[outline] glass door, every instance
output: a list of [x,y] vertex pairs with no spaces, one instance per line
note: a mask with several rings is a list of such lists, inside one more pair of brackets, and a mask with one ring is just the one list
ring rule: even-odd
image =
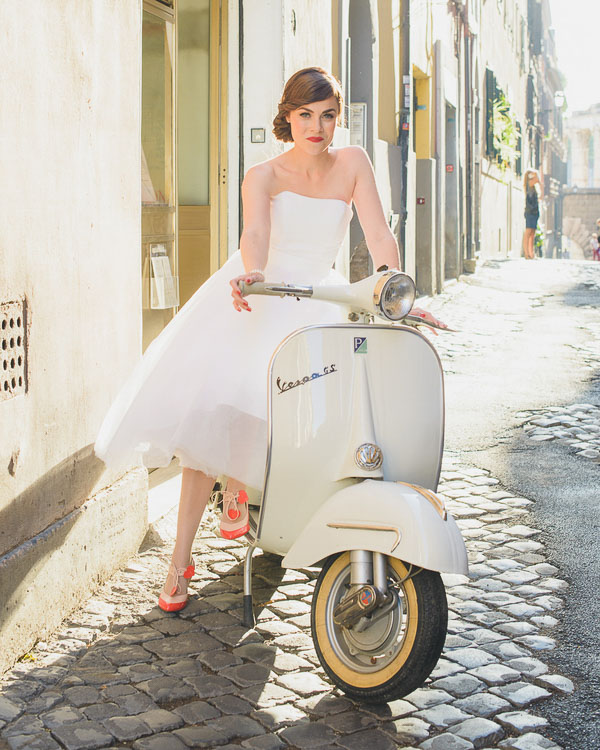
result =
[[144,0],[142,27],[142,112],[141,135],[142,265],[143,304],[143,350],[159,334],[172,317],[179,302],[178,265],[176,234],[177,230],[177,192],[175,178],[175,106],[174,101],[175,19],[174,10],[156,0]]

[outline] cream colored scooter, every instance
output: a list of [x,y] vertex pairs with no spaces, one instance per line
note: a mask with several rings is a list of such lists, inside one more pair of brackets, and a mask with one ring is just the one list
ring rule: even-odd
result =
[[335,684],[351,697],[370,702],[388,701],[407,694],[424,683],[438,661],[447,633],[447,602],[440,572],[467,574],[467,553],[457,525],[436,493],[443,450],[444,398],[442,367],[433,345],[414,327],[398,323],[407,317],[415,298],[415,285],[406,274],[384,270],[362,281],[350,285],[305,287],[264,282],[244,286],[242,294],[266,294],[332,301],[348,308],[349,324],[312,326],[296,330],[279,345],[270,362],[269,382],[268,455],[261,503],[250,508],[250,543],[244,572],[244,625],[254,626],[251,586],[252,552],[257,548],[283,557],[281,564],[288,569],[321,566],[312,601],[311,623],[315,648],[323,668]]

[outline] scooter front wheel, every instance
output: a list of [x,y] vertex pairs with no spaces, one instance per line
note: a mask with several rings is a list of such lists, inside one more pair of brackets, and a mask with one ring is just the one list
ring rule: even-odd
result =
[[332,681],[346,694],[361,701],[373,703],[390,701],[406,695],[422,685],[437,663],[445,641],[447,629],[447,601],[440,573],[422,569],[413,576],[409,565],[393,558],[387,558],[387,584],[394,593],[393,604],[385,605],[349,628],[334,623],[334,610],[350,589],[350,552],[343,552],[328,559],[320,572],[313,597],[311,617],[312,635],[319,660]]

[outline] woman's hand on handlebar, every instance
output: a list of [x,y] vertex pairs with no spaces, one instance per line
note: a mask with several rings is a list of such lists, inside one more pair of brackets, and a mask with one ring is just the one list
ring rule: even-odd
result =
[[443,329],[441,330],[448,329],[448,325],[434,316],[428,311],[419,308],[413,307],[410,312],[411,317],[419,318],[422,322],[432,329],[437,336],[436,328]]
[[230,282],[232,289],[231,295],[233,299],[233,306],[238,311],[244,310],[251,311],[251,309],[248,303],[241,293],[239,286],[239,282],[242,281],[248,284],[263,281],[265,280],[264,273],[257,271],[251,271],[234,278]]

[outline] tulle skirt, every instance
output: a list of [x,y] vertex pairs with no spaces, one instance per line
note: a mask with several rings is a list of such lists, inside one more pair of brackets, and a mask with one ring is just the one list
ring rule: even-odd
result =
[[[278,344],[293,331],[304,326],[326,322],[344,322],[345,316],[340,307],[324,302],[252,295],[248,298],[252,312],[237,312],[232,304],[229,280],[245,272],[239,251],[202,285],[149,347],[113,403],[104,420],[95,445],[96,454],[113,468],[124,468],[141,463],[148,467],[167,466],[176,455],[183,466],[201,470],[212,476],[227,475],[255,488],[261,488],[264,478],[267,444],[267,381],[269,361]],[[276,252],[264,271],[268,280],[307,284],[324,283],[347,283],[340,274],[319,262],[310,262],[300,255]]]

